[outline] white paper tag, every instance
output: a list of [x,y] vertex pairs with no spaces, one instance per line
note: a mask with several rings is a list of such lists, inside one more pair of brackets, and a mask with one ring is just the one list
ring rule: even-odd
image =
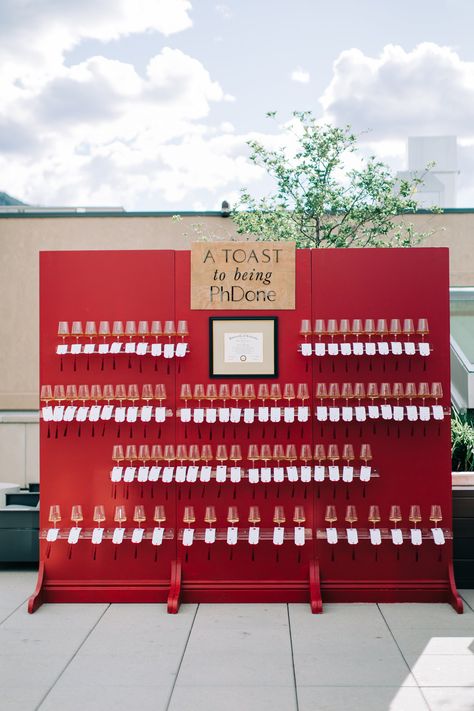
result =
[[182,465],[178,465],[175,469],[175,481],[178,483],[184,483],[186,480],[187,467]]
[[356,407],[355,408],[355,413],[356,419],[358,422],[362,422],[366,421],[366,408],[362,406],[358,406]]
[[231,545],[235,545],[237,543],[238,537],[238,528],[233,526],[227,528],[227,544]]
[[54,407],[53,414],[53,421],[58,422],[59,422],[63,421],[64,413],[64,406],[59,405]]
[[358,542],[358,534],[357,529],[353,528],[346,529],[348,543],[351,545],[356,545]]
[[352,466],[345,465],[343,468],[342,480],[347,483],[349,483],[353,481],[353,476],[354,470]]
[[57,344],[56,352],[57,354],[62,355],[67,354],[68,350],[68,346],[65,344],[59,344],[58,346]]
[[212,467],[207,465],[203,465],[200,470],[200,481],[204,483],[210,482]]
[[198,424],[203,423],[204,421],[204,409],[199,407],[193,410],[193,421]]
[[133,529],[132,536],[132,543],[138,544],[142,542],[145,529],[136,527],[138,528]]
[[109,421],[112,417],[112,415],[114,410],[114,406],[112,405],[106,405],[102,407],[100,418],[103,421]]
[[88,344],[84,344],[83,350],[84,354],[90,354],[94,353],[95,349],[95,344],[91,343],[86,343]]
[[302,343],[301,346],[301,353],[302,355],[307,357],[312,355],[312,344],[310,343]]
[[161,470],[161,466],[153,465],[155,466],[151,466],[149,472],[148,479],[150,482],[154,482],[158,481]]
[[268,422],[269,416],[269,408],[267,407],[262,406],[258,408],[258,421],[261,422]]
[[340,418],[340,409],[337,407],[330,407],[329,410],[329,418],[331,422],[339,422]]
[[375,355],[376,353],[376,344],[373,342],[366,342],[364,345],[364,350],[366,355],[371,356]]
[[445,538],[443,530],[440,528],[433,528],[431,529],[432,533],[434,542],[437,545],[444,545],[445,543]]
[[146,355],[148,348],[148,344],[145,342],[139,342],[136,346],[136,351],[137,355]]
[[393,409],[393,419],[396,421],[402,421],[404,417],[404,408],[401,406],[394,406]]
[[226,407],[222,407],[218,409],[219,422],[224,423],[228,423],[230,418],[230,409]]
[[314,470],[314,480],[318,482],[323,482],[325,478],[325,466],[321,465],[315,465]]
[[69,405],[65,409],[63,420],[67,422],[69,422],[73,421],[76,411],[76,406]]
[[381,537],[381,533],[380,529],[372,528],[370,529],[369,530],[370,540],[372,545],[381,545],[382,540]]
[[255,412],[253,408],[245,408],[244,411],[244,422],[248,424],[252,424],[254,422],[255,416]]
[[280,422],[281,418],[281,409],[278,407],[271,407],[270,410],[270,418],[271,422],[276,423]]
[[230,411],[230,421],[233,423],[239,423],[241,418],[242,411],[241,408],[237,408],[233,407]]
[[241,468],[236,466],[230,468],[230,479],[232,483],[239,483],[241,480]]
[[394,545],[402,545],[403,541],[403,534],[401,529],[391,529],[391,531],[392,541]]
[[422,544],[422,533],[421,529],[412,529],[410,530],[411,542],[412,544],[417,546]]
[[173,343],[165,343],[163,349],[163,354],[165,359],[170,359],[174,357],[174,352],[175,348]]
[[248,477],[249,483],[255,484],[259,482],[259,469],[257,468],[249,468],[248,473]]
[[264,483],[268,483],[271,482],[272,471],[270,467],[261,467],[260,472],[260,481]]
[[98,527],[93,529],[92,534],[91,542],[96,545],[101,544],[103,539],[104,529],[105,528],[103,528]]
[[405,354],[410,356],[415,355],[415,343],[411,342],[405,342],[404,344],[404,348]]
[[187,547],[192,545],[193,544],[194,536],[194,529],[190,528],[186,528],[184,529],[183,530],[183,540],[182,538],[183,546]]
[[138,473],[137,478],[138,482],[143,483],[147,481],[148,480],[149,472],[149,467],[147,466],[140,466],[138,469]]
[[377,343],[377,349],[379,354],[384,356],[389,354],[389,344],[386,342],[382,341]]
[[416,406],[412,405],[408,405],[406,408],[407,416],[408,420],[411,421],[417,421],[418,419],[418,410]]
[[312,467],[308,465],[303,465],[300,469],[300,474],[301,480],[303,483],[307,483],[311,482],[312,478]]
[[337,343],[328,343],[327,346],[328,355],[334,356],[338,355],[339,351],[339,344]]
[[273,543],[276,545],[282,545],[284,541],[284,528],[279,526],[275,527],[274,526],[273,535]]
[[162,344],[160,343],[152,343],[151,346],[151,352],[152,356],[157,357],[161,356],[162,354]]
[[393,355],[401,355],[403,351],[402,348],[402,343],[397,341],[392,341],[390,344],[391,351]]
[[71,345],[70,352],[75,355],[80,354],[82,349],[82,345],[77,343],[75,343]]
[[419,417],[421,421],[429,421],[430,419],[430,408],[426,406],[420,406],[419,409]]
[[125,353],[127,354],[131,354],[136,352],[136,343],[134,342],[126,342],[125,345]]
[[371,466],[365,465],[364,465],[360,467],[360,479],[362,482],[366,482],[370,481],[371,475]]
[[112,543],[118,545],[122,543],[124,538],[125,530],[124,528],[115,528],[113,532]]
[[364,344],[360,342],[353,342],[352,345],[352,351],[354,355],[359,356],[363,355],[364,351]]
[[351,344],[345,342],[340,344],[340,350],[341,354],[347,356],[351,355],[352,350],[351,348]]
[[81,406],[77,409],[76,414],[76,420],[79,422],[84,422],[86,421],[89,409],[87,406]]
[[284,410],[284,421],[287,423],[293,423],[295,418],[295,411],[293,407],[285,407]]
[[351,407],[346,407],[346,406],[342,408],[342,417],[343,421],[347,422],[351,422],[353,418],[353,408]]
[[153,529],[152,540],[152,545],[157,546],[161,545],[163,540],[164,531],[164,527],[156,527]]
[[318,421],[326,421],[328,416],[328,408],[325,406],[317,406],[316,411],[316,417]]
[[138,415],[138,407],[134,406],[127,408],[126,418],[127,422],[133,423],[136,422]]
[[197,481],[197,479],[199,469],[199,467],[195,465],[191,465],[187,467],[186,482],[193,483]]
[[316,356],[321,357],[325,355],[326,349],[326,344],[321,342],[317,342],[314,347],[314,351]]
[[81,531],[81,527],[72,527],[69,532],[68,539],[68,543],[72,545],[77,544],[78,541],[80,536]]
[[187,343],[183,342],[176,343],[175,356],[180,358],[185,356],[187,351]]
[[380,416],[379,407],[374,405],[369,405],[368,408],[368,415],[370,419],[378,419]]
[[124,472],[123,477],[123,481],[127,483],[133,482],[135,477],[136,471],[136,467],[132,466],[126,466]]
[[298,406],[297,411],[297,418],[299,422],[307,422],[309,417],[309,408],[306,406]]
[[121,481],[123,473],[123,467],[121,466],[114,466],[111,471],[110,478],[113,483],[117,483]]
[[205,538],[204,536],[205,543],[209,544],[213,544],[215,542],[216,538],[216,529],[214,528],[206,528],[205,531]]
[[95,422],[99,421],[101,412],[101,406],[97,405],[92,405],[89,410],[89,414],[88,418],[90,422]]
[[187,408],[181,408],[180,413],[180,418],[181,422],[186,423],[191,421],[191,409],[186,407]]
[[388,404],[384,404],[380,406],[382,418],[385,420],[391,420],[393,417],[392,406]]
[[443,407],[440,405],[434,405],[432,406],[433,418],[436,420],[443,420],[444,418],[444,414]]
[[170,466],[164,466],[162,470],[162,482],[165,483],[171,483],[173,479],[174,469],[174,467]]
[[141,407],[140,416],[141,421],[144,422],[150,422],[152,417],[153,407],[148,405],[146,405]]
[[126,412],[126,408],[121,406],[115,408],[115,420],[117,423],[121,423],[125,421]]
[[430,355],[430,347],[429,343],[424,342],[420,342],[418,345],[420,355],[425,357]]
[[206,408],[205,412],[205,416],[206,422],[210,424],[214,424],[217,420],[217,409],[215,408]]
[[49,542],[54,542],[57,540],[59,533],[60,529],[56,528],[51,528],[47,530],[46,540]]
[[273,472],[273,478],[274,482],[279,483],[283,482],[284,480],[284,468],[282,467],[274,467]]
[[226,481],[227,473],[227,466],[225,465],[217,465],[216,468],[216,482],[221,483],[225,482]]
[[288,481],[290,482],[294,482],[298,481],[298,471],[296,466],[287,466],[286,470],[287,474]]
[[109,353],[109,348],[110,348],[108,343],[100,343],[98,346],[98,353],[104,355]]
[[110,353],[115,354],[120,353],[122,345],[123,344],[119,341],[113,341],[110,345]]
[[257,545],[259,542],[259,538],[260,530],[259,528],[255,526],[251,526],[249,529],[248,536],[248,543],[252,545]]
[[299,546],[303,546],[305,543],[305,528],[301,526],[296,526],[294,529],[294,541],[295,545]]
[[329,527],[327,528],[326,529],[326,533],[327,543],[332,545],[337,544],[338,540],[337,528],[333,527]]
[[335,465],[331,465],[328,467],[329,475],[329,480],[333,482],[339,481],[340,477],[340,470],[339,466]]

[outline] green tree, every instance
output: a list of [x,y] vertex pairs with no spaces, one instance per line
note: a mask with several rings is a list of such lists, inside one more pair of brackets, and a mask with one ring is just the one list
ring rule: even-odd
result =
[[[232,214],[239,233],[254,234],[258,240],[295,240],[298,247],[346,247],[413,246],[431,233],[418,233],[406,215],[417,211],[416,190],[423,181],[423,176],[408,180],[398,180],[386,165],[372,157],[365,159],[358,154],[358,139],[348,126],[341,128],[319,124],[311,112],[294,112],[292,122],[285,128],[292,136],[291,144],[296,144],[296,150],[292,156],[288,156],[288,148],[269,150],[257,141],[249,141],[252,162],[264,168],[275,184],[275,190],[267,197],[256,199],[245,188],[241,193],[241,197]],[[356,154],[361,167],[354,169],[345,168],[349,154]],[[273,111],[267,115],[276,118]]]

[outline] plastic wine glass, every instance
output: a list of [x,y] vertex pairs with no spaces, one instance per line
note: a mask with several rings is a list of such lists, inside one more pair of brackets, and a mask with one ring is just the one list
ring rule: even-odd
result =
[[164,335],[167,336],[169,341],[170,341],[172,337],[176,335],[176,329],[175,322],[172,320],[167,320],[169,321],[165,321],[164,331]]
[[268,461],[272,458],[270,445],[266,443],[265,443],[261,445],[261,450],[260,457],[264,464],[264,467],[267,467],[268,463]]
[[399,403],[400,399],[404,397],[404,391],[403,384],[400,382],[394,382],[392,385],[392,397],[396,400],[397,406]]
[[339,383],[330,383],[329,386],[328,394],[329,398],[332,398],[332,404],[334,408],[335,406],[336,400],[340,398],[340,392]]
[[182,443],[177,445],[176,450],[176,458],[179,463],[180,461],[180,465],[183,466],[186,461],[188,460],[188,456],[187,445]]
[[333,343],[334,339],[334,336],[338,335],[339,332],[338,323],[336,319],[328,319],[327,324],[327,334],[331,336],[331,340]]
[[378,398],[379,396],[378,388],[377,383],[372,382],[367,384],[367,396],[371,401],[373,406],[374,400]]
[[280,467],[280,463],[284,458],[284,448],[283,444],[279,443],[275,443],[273,446],[273,453],[272,457],[273,461],[275,461],[277,465],[277,467]]
[[138,385],[133,383],[128,385],[128,389],[127,398],[132,404],[138,400],[139,398],[139,392]]
[[92,400],[94,401],[95,405],[97,405],[98,401],[103,399],[103,397],[102,388],[100,384],[92,384],[90,390],[90,395]]
[[125,459],[129,461],[132,466],[133,462],[138,460],[137,448],[135,444],[129,444],[126,446],[125,455]]
[[303,406],[305,402],[305,401],[309,399],[309,391],[308,384],[306,383],[299,383],[297,387],[297,399],[302,402]]
[[297,454],[296,445],[293,443],[289,443],[286,445],[285,456],[285,460],[289,462],[291,464],[290,465],[297,460]]
[[371,341],[373,334],[374,336],[375,330],[375,324],[374,319],[370,318],[366,318],[364,324],[364,334],[367,335],[369,341]]
[[138,335],[142,338],[142,341],[148,336],[150,335],[149,324],[150,323],[146,320],[140,320],[138,323],[138,327],[137,331]]
[[249,384],[245,384],[243,397],[248,401],[248,407],[250,408],[252,405],[252,401],[256,399],[256,397],[255,388],[253,383],[247,383]]
[[350,504],[349,504],[346,509],[345,521],[350,524],[351,529],[353,525],[353,524],[357,522],[358,520],[357,511],[355,506]]
[[138,453],[138,459],[144,463],[148,461],[151,461],[150,448],[148,444],[142,444],[139,446]]
[[153,398],[153,388],[152,384],[146,383],[142,385],[141,399],[148,405],[148,404]]
[[163,335],[162,322],[158,320],[155,320],[151,322],[150,333],[150,335],[155,337],[155,341],[157,341],[159,337],[159,336]]
[[164,457],[163,456],[162,445],[160,444],[154,444],[152,445],[151,454],[151,460],[158,464],[159,461],[163,461]]
[[205,523],[207,523],[209,527],[213,527],[213,525],[217,520],[216,511],[215,506],[211,505],[207,506],[206,506],[204,519]]
[[201,402],[205,397],[205,389],[204,384],[200,383],[196,383],[194,387],[193,398],[195,400],[197,400],[198,406],[199,409],[201,406]]
[[98,524],[99,529],[100,528],[102,523],[106,520],[105,512],[105,508],[104,505],[95,505],[94,508],[93,517],[93,521]]
[[190,444],[189,446],[189,450],[188,459],[194,467],[196,464],[196,462],[200,460],[200,454],[199,445],[195,444]]
[[242,387],[240,383],[234,383],[233,385],[232,383],[231,394],[231,398],[235,403],[235,407],[238,407],[238,402],[242,399],[243,395]]
[[327,334],[326,323],[324,319],[316,319],[314,325],[314,334],[318,336],[318,340],[321,341],[322,336],[326,335]]
[[261,519],[259,507],[255,505],[251,506],[250,505],[249,512],[248,521],[254,526],[261,522]]
[[431,385],[431,396],[435,401],[436,405],[439,399],[443,397],[443,391],[441,382],[433,382]]
[[71,336],[75,336],[76,338],[76,342],[77,342],[84,332],[83,331],[83,326],[81,321],[73,321],[71,327]]
[[227,445],[225,444],[218,444],[216,450],[216,461],[220,462],[221,466],[223,462],[228,460],[228,456]]
[[164,448],[164,460],[168,462],[168,466],[171,466],[171,462],[175,461],[176,459],[175,448],[173,444],[166,444]]
[[121,505],[117,505],[115,508],[114,517],[114,522],[119,523],[119,527],[122,528],[122,525],[127,519],[125,506]]
[[405,384],[405,397],[409,400],[410,406],[414,397],[415,399],[417,395],[417,390],[415,384],[416,383],[409,382]]
[[424,404],[425,399],[429,398],[430,396],[430,388],[428,383],[426,382],[420,382],[418,385],[417,397],[421,399],[423,404]]
[[212,407],[212,403],[218,398],[217,389],[217,387],[215,383],[209,383],[206,387],[206,398],[209,402],[210,403],[210,407]]
[[85,384],[80,384],[78,390],[78,396],[79,400],[82,400],[83,406],[85,406],[85,402],[90,400],[90,394],[89,385]]
[[340,319],[339,330],[340,334],[343,336],[343,340],[346,341],[347,336],[351,334],[351,330],[350,321],[349,319],[343,318],[344,319]]
[[409,521],[413,523],[414,524],[414,528],[417,528],[417,524],[422,520],[421,514],[421,510],[419,505],[411,505],[410,508],[409,517]]
[[361,445],[360,454],[360,458],[364,463],[367,467],[368,462],[372,460],[372,454],[371,445],[368,443],[364,443],[362,444]]
[[352,320],[352,334],[356,337],[356,341],[358,341],[360,336],[362,335],[363,331],[362,319],[356,318]]
[[46,403],[46,404],[51,401],[53,400],[53,390],[51,385],[47,384],[41,386],[40,396],[40,400]]
[[441,506],[439,505],[432,505],[431,507],[430,516],[429,520],[434,523],[434,527],[437,528],[440,521],[442,521],[442,515]]
[[284,508],[282,505],[277,505],[274,509],[273,521],[277,526],[281,526],[284,522],[285,524],[286,518]]
[[213,453],[212,446],[209,444],[205,444],[203,446],[202,444],[201,456],[201,460],[205,463],[206,467],[213,458]]
[[379,395],[379,397],[384,399],[384,403],[386,404],[388,399],[392,396],[391,384],[386,382],[380,384]]
[[325,445],[321,443],[318,443],[314,445],[314,458],[321,466],[321,463],[327,459],[326,454]]
[[365,387],[364,383],[355,383],[354,386],[354,398],[358,399],[358,403],[359,407],[363,398],[364,400],[366,396]]
[[311,445],[307,443],[302,443],[300,449],[300,460],[306,465],[312,458],[312,450]]
[[334,463],[340,459],[339,451],[339,448],[337,444],[332,443],[328,445],[328,453],[327,458],[331,461],[333,466],[336,464]]
[[119,465],[120,462],[124,460],[124,449],[122,444],[115,444],[113,446],[112,459]]
[[56,524],[60,522],[61,520],[61,515],[60,506],[58,505],[52,505],[50,506],[49,515],[49,519],[48,517],[49,522],[53,523],[53,526],[56,527]]
[[369,510],[368,521],[373,524],[373,528],[375,528],[377,523],[379,523],[381,519],[379,506],[377,505],[370,505]]
[[409,318],[405,318],[403,321],[403,335],[407,337],[408,341],[410,337],[412,337],[415,332],[414,324],[413,319]]
[[59,404],[66,399],[66,395],[65,388],[63,384],[59,384],[54,386],[53,395],[53,400],[58,402]]
[[104,320],[99,322],[99,334],[103,339],[104,342],[111,334],[110,322],[106,320]]
[[398,505],[391,505],[389,519],[394,525],[394,528],[397,528],[398,524],[398,523],[402,521],[401,507]]
[[327,387],[326,383],[317,383],[316,388],[316,398],[321,400],[321,405],[323,405],[323,401],[327,398],[328,398],[328,394]]
[[306,521],[306,519],[304,507],[300,505],[296,505],[294,508],[293,522],[297,524],[299,526]]
[[353,445],[350,443],[345,443],[343,448],[343,452],[342,457],[347,463],[348,467],[350,464],[355,458]]
[[230,453],[229,457],[230,461],[234,463],[234,468],[242,459],[241,445],[239,444],[233,444],[230,449]]
[[274,401],[276,407],[276,404],[282,397],[281,387],[279,383],[273,383],[270,388],[270,399]]
[[354,397],[354,393],[353,388],[351,383],[346,382],[342,384],[341,395],[341,396],[345,401],[347,407],[349,403],[349,399],[351,399]]
[[155,385],[154,399],[157,400],[162,406],[163,401],[165,401],[167,396],[166,387],[164,383],[159,383]]
[[124,330],[123,321],[114,321],[112,327],[112,335],[118,340],[124,336]]
[[429,330],[428,319],[426,318],[419,318],[418,321],[416,330],[417,334],[421,335],[422,341],[423,341],[425,336],[429,334]]
[[85,335],[89,337],[90,341],[97,337],[97,326],[95,321],[86,321],[85,326]]
[[300,335],[304,337],[305,342],[307,342],[308,336],[312,335],[311,334],[311,320],[309,319],[302,319],[301,322],[299,334]]
[[283,396],[288,402],[288,406],[291,406],[291,401],[295,399],[295,389],[293,384],[291,383],[286,383],[284,386]]
[[158,527],[162,528],[162,523],[166,522],[166,518],[165,507],[162,505],[156,505],[154,511],[154,515],[153,519],[157,524],[158,522]]
[[230,391],[229,384],[225,383],[221,383],[219,387],[219,399],[222,401],[224,409],[226,406],[226,401],[231,398],[230,397]]
[[187,320],[178,320],[177,329],[177,335],[181,338],[182,342],[186,336],[187,337],[189,334],[188,324]]
[[390,335],[394,337],[395,341],[397,338],[402,332],[401,328],[400,319],[396,318],[392,318],[390,322]]
[[262,405],[264,406],[265,405],[265,401],[269,399],[270,395],[269,388],[267,383],[261,383],[258,387],[258,399],[262,401]]
[[187,405],[187,401],[192,399],[192,394],[191,385],[187,383],[183,383],[181,386],[180,392],[180,396],[181,400],[183,400],[185,404],[186,407]]
[[228,509],[227,521],[233,526],[235,524],[239,522],[239,517],[238,510],[236,506],[229,506]]
[[131,341],[133,337],[137,335],[137,330],[136,321],[132,320],[128,320],[130,321],[126,321],[125,330],[125,335],[128,336],[130,341]]
[[329,523],[331,528],[334,527],[331,525],[337,521],[337,516],[336,507],[333,505],[327,505],[326,508],[325,517],[325,521]]
[[196,520],[194,506],[185,506],[184,510],[183,521],[185,523],[188,525],[188,529]]
[[256,467],[255,466],[255,462],[259,460],[260,458],[259,454],[258,445],[256,444],[249,444],[248,451],[247,459],[252,463],[252,468]]
[[122,406],[123,400],[127,399],[126,398],[126,389],[125,384],[117,384],[115,388],[115,399],[119,402],[119,406]]
[[376,334],[381,337],[382,340],[387,336],[388,332],[387,320],[384,318],[378,318],[377,321],[376,330]]
[[69,327],[69,323],[66,321],[59,321],[57,335],[61,337],[64,343],[66,338],[70,335]]
[[143,527],[142,526],[142,523],[146,521],[145,508],[143,505],[136,505],[134,509],[133,521],[137,523],[139,528]]

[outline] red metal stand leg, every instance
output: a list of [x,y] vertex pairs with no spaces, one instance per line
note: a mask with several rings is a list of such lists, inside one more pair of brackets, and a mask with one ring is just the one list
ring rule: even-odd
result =
[[313,614],[320,614],[323,612],[320,581],[319,565],[319,561],[316,559],[310,561],[309,568],[309,577],[310,599],[311,610]]
[[43,590],[43,586],[45,575],[45,564],[42,560],[39,567],[37,584],[34,592],[28,600],[28,613],[32,614],[42,605],[44,601]]
[[170,589],[168,598],[167,609],[169,614],[175,614],[178,612],[180,603],[181,577],[181,563],[177,560],[173,560],[171,566],[171,576]]
[[449,601],[455,611],[459,614],[463,614],[463,602],[457,591],[454,575],[453,564],[452,559],[448,565],[449,587]]

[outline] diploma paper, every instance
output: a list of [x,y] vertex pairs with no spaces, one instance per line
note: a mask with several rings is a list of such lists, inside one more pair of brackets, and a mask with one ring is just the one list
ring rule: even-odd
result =
[[242,333],[226,332],[224,335],[224,363],[263,363],[263,332],[254,332]]

